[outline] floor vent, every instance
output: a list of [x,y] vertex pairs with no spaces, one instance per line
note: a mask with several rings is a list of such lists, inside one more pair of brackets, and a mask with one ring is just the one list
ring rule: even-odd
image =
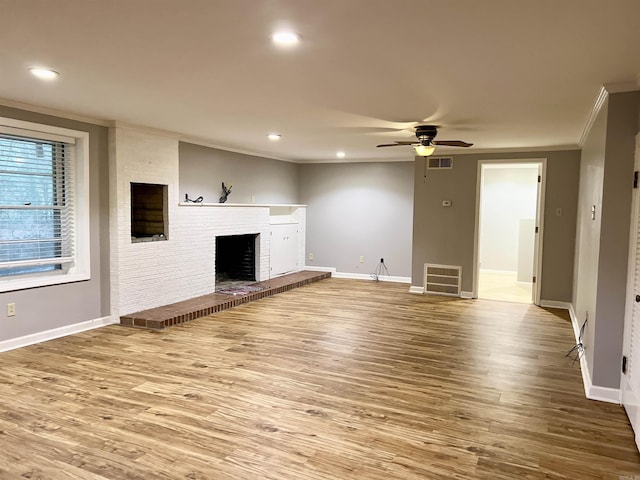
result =
[[424,269],[425,289],[425,293],[437,294],[441,295],[460,296],[461,288],[461,266],[430,264],[425,264]]

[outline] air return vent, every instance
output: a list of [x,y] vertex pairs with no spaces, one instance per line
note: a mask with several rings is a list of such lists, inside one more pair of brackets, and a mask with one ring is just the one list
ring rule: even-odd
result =
[[460,296],[461,286],[461,267],[457,266],[430,264],[425,264],[424,269],[425,289],[425,293],[437,294],[441,295]]
[[426,169],[453,169],[453,157],[426,157]]

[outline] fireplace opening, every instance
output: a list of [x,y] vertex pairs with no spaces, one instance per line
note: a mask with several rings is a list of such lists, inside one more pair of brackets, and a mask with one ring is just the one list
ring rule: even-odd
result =
[[216,236],[215,243],[215,273],[216,291],[230,286],[245,285],[252,283],[256,281],[256,243],[259,234],[247,234],[243,235]]

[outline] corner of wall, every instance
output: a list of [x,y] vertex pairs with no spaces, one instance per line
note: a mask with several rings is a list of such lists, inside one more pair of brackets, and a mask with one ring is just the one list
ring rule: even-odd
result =
[[[586,358],[583,352],[580,356],[580,368],[583,381],[583,386],[586,398],[603,402],[621,404],[621,390],[612,388],[593,385]],[[569,313],[576,343],[577,345],[580,341],[580,327],[573,304],[569,304]]]

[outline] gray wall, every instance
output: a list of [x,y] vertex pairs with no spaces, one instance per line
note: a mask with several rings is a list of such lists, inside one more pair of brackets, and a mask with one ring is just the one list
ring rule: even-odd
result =
[[[580,151],[570,151],[487,154],[463,154],[454,156],[454,168],[450,170],[428,170],[425,177],[424,160],[418,156],[415,163],[414,212],[412,274],[412,286],[423,286],[423,263],[433,263],[462,266],[462,291],[471,292],[473,288],[473,264],[478,160],[547,158],[547,164],[543,242],[544,249],[542,267],[541,300],[570,302],[572,297],[572,282]],[[452,200],[452,207],[442,208],[442,200]],[[564,214],[560,217],[555,216],[555,211],[560,206]]]
[[[300,194],[301,202],[308,205],[307,214],[307,266],[335,267],[341,273],[372,274],[383,257],[391,276],[409,277],[411,272],[411,253],[413,206],[413,162],[393,162],[386,163],[317,164],[301,165],[300,176]],[[308,260],[308,253],[313,253],[314,261]],[[365,262],[359,263],[359,256],[364,256]]]
[[[577,320],[580,326],[589,315],[592,319],[587,324],[582,342],[589,347],[584,350],[590,372],[593,370],[593,366],[596,302],[602,209],[602,195],[607,122],[608,103],[605,103],[598,115],[583,146],[581,158],[577,225],[576,230],[576,244],[575,255],[573,305]],[[596,215],[594,220],[591,219],[591,205],[596,206]]]
[[[90,153],[90,231],[91,253],[91,279],[87,281],[0,293],[0,341],[6,340],[99,318],[110,314],[109,284],[108,185],[108,135],[107,128],[86,123],[0,106],[0,116],[88,132]],[[6,318],[6,303],[16,302],[16,316]]]
[[[615,93],[609,96],[608,103],[601,111],[588,137],[583,150],[580,180],[579,220],[577,230],[574,307],[579,321],[583,321],[589,311],[589,319],[584,340],[587,362],[593,385],[618,389],[620,385],[620,363],[622,354],[630,222],[632,195],[632,179],[635,149],[635,135],[640,130],[639,120],[640,92]],[[591,205],[596,205],[596,221],[591,220]]]
[[232,185],[232,191],[228,198],[227,203],[286,204],[300,204],[298,196],[298,165],[286,162],[220,150],[188,143],[179,142],[179,189],[180,201],[184,201],[186,193],[192,200],[203,195],[205,203],[217,203],[222,193],[221,182]]

